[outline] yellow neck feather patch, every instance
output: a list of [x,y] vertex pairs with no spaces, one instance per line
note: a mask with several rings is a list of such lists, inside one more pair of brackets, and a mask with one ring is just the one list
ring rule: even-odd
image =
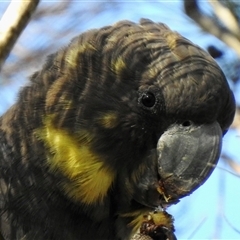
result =
[[136,233],[140,228],[144,222],[147,223],[151,223],[157,226],[165,226],[170,229],[174,229],[173,222],[174,220],[171,215],[166,212],[161,210],[157,211],[151,211],[150,209],[145,208],[138,210],[136,210],[136,211],[123,214],[121,214],[121,217],[129,217],[134,219],[127,225],[132,228],[132,235]]
[[36,130],[37,135],[45,144],[50,149],[50,153],[47,159],[52,171],[60,171],[69,181],[63,183],[64,189],[67,195],[77,201],[87,204],[91,204],[99,202],[102,202],[113,182],[115,178],[115,172],[97,155],[92,151],[90,147],[92,136],[85,131],[77,135],[71,136],[67,131],[55,128],[52,123],[52,117],[47,117],[45,121],[44,127]]
[[149,209],[147,208],[143,208],[132,212],[121,214],[119,215],[122,217],[130,218],[134,219],[127,225],[132,228],[132,234],[135,234],[139,228],[140,228],[142,224],[145,219],[145,216],[147,216],[149,212]]

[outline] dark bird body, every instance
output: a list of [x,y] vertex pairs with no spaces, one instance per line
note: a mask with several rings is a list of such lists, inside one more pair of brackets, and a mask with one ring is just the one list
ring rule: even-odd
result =
[[[232,121],[235,109],[234,99],[224,75],[210,55],[177,33],[173,32],[163,24],[159,24],[143,19],[140,24],[124,21],[96,30],[88,31],[73,39],[69,46],[48,57],[46,64],[31,77],[31,82],[21,90],[17,102],[0,119],[0,196],[1,216],[0,229],[4,238],[8,240],[23,239],[36,240],[117,239],[129,239],[142,222],[141,216],[158,206],[172,203],[189,194],[205,181],[213,169],[212,166],[205,169],[206,162],[216,163],[221,147],[221,138],[228,129]],[[169,133],[187,130],[186,136],[191,140],[193,128],[205,133],[204,138],[212,140],[207,144],[212,147],[204,153],[204,159],[197,160],[198,156],[190,156],[189,161],[194,163],[194,157],[202,170],[195,171],[186,167],[182,169],[168,165],[168,156],[178,151],[176,142],[173,150],[168,139]],[[187,180],[179,191],[178,186],[180,179]],[[195,147],[202,153],[206,146],[203,144]],[[156,146],[165,154],[163,160]],[[199,177],[199,181],[193,184],[189,179],[193,180]],[[183,189],[189,183],[189,188]],[[185,163],[180,162],[182,167]]]

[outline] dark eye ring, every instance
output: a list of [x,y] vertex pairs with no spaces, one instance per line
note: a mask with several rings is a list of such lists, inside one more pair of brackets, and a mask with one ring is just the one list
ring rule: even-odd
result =
[[150,108],[154,106],[156,102],[156,100],[155,95],[151,92],[146,92],[145,94],[144,92],[141,98],[141,101],[144,106]]

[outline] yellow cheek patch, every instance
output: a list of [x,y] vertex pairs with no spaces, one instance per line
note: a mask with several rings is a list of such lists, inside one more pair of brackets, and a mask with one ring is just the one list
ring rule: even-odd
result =
[[51,153],[47,160],[52,171],[60,171],[68,180],[62,184],[67,195],[77,201],[87,204],[92,204],[98,202],[102,202],[113,182],[115,177],[115,172],[106,165],[99,156],[91,151],[90,146],[92,137],[88,133],[80,134],[77,138],[72,136],[67,132],[63,130],[54,128],[53,124],[51,122],[51,118],[47,118],[44,127],[36,131],[37,136],[43,141],[50,150]]
[[99,123],[105,128],[111,129],[112,128],[116,127],[118,123],[118,118],[116,113],[111,112],[109,113],[103,114],[103,116],[99,118]]

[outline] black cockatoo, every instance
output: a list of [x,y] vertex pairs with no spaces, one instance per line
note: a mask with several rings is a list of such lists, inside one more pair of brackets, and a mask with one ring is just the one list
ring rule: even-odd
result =
[[170,30],[166,25],[142,19],[139,24],[124,20],[113,25],[88,31],[73,39],[69,45],[49,57],[41,70],[32,75],[30,83],[21,90],[17,101],[0,119],[0,201],[1,213],[0,230],[4,239],[11,240],[21,239],[32,240],[89,240],[126,240],[131,238],[138,229],[146,230],[149,226],[142,226],[153,219],[153,224],[161,226],[159,239],[167,238],[173,229],[171,217],[164,211],[155,214],[155,209],[176,203],[180,198],[188,195],[203,183],[211,173],[219,157],[221,146],[221,140],[232,122],[235,110],[234,98],[223,73],[210,55],[179,34]]

